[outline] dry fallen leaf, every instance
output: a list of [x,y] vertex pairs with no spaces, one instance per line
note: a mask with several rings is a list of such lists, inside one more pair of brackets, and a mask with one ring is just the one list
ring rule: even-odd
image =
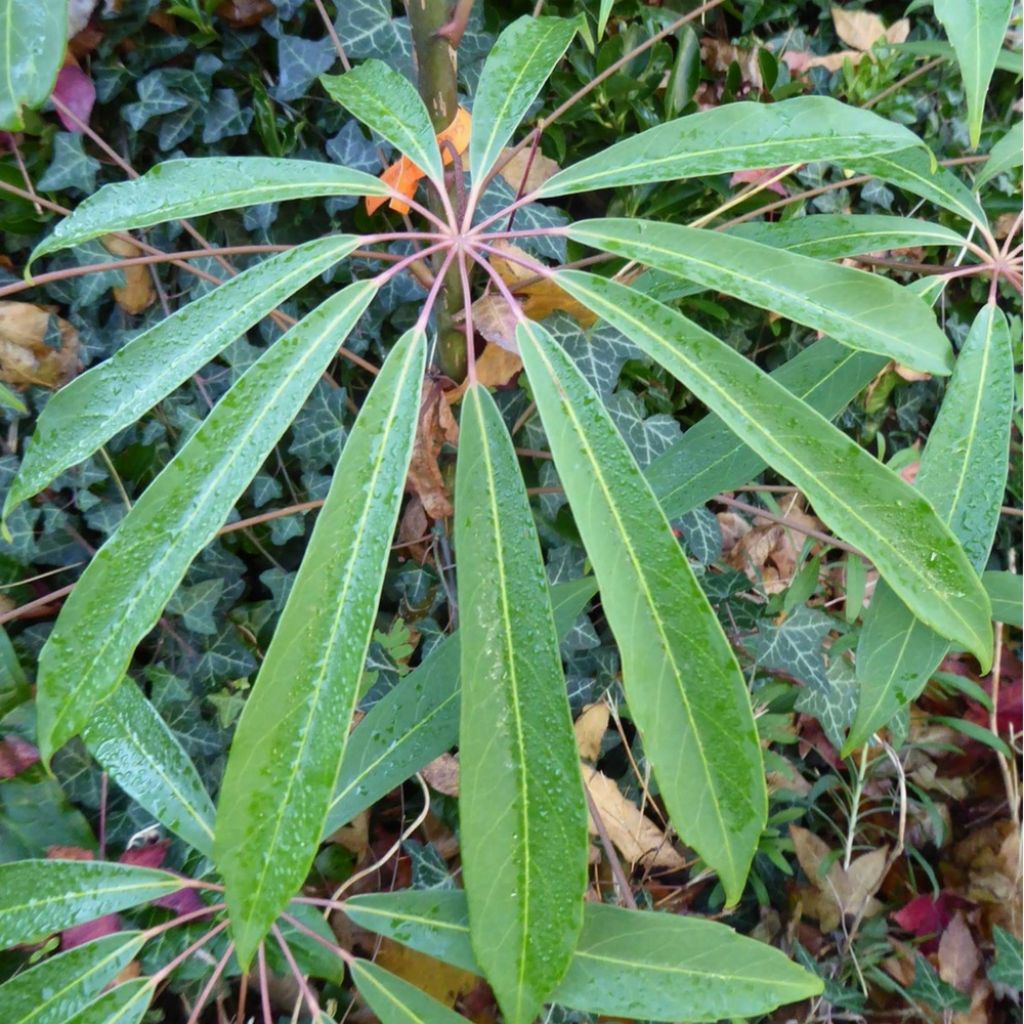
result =
[[610,710],[606,702],[602,701],[585,706],[574,724],[574,729],[579,756],[588,761],[596,761],[600,755],[602,739],[608,727],[610,716]]
[[369,847],[369,810],[364,810],[350,823],[339,828],[327,840],[338,844],[353,853],[357,860],[364,854]]
[[517,318],[512,306],[505,297],[499,294],[489,293],[474,301],[471,308],[474,329],[487,341],[504,349],[511,353],[518,353],[515,337]]
[[[112,293],[116,302],[127,314],[136,315],[142,312],[156,300],[156,294],[149,267],[144,265],[135,265],[121,269],[125,282],[124,286],[112,288]],[[102,242],[107,251],[120,258],[133,258],[141,255],[141,249],[127,240],[111,235],[102,237]]]
[[[482,384],[489,387],[503,387],[524,368],[520,356],[498,345],[488,343],[477,360],[476,365],[477,380]],[[468,386],[468,381],[463,381],[458,387],[445,393],[448,403],[452,404],[460,400]]]
[[421,564],[425,564],[429,556],[431,547],[430,524],[422,503],[418,496],[412,495],[407,502],[399,523],[397,538],[397,548],[403,556],[411,557]]
[[32,384],[54,388],[69,381],[79,370],[79,338],[76,330],[69,322],[53,314],[50,309],[29,303],[2,301],[0,305],[0,379],[22,389]]
[[969,993],[972,989],[974,979],[980,965],[980,956],[968,926],[962,914],[958,912],[943,933],[938,947],[938,960],[939,972],[941,979],[962,992]]
[[[614,781],[602,773],[584,764],[582,768],[585,782],[607,832],[613,844],[630,864],[640,863],[646,867],[674,871],[683,870],[686,866],[685,860],[673,847],[662,830],[643,814],[637,806],[623,795]],[[590,833],[595,836],[598,830],[591,819],[589,825]]]
[[456,756],[445,752],[421,769],[421,773],[424,779],[431,788],[444,795],[455,797],[459,796],[459,763]]
[[275,5],[268,0],[225,0],[216,9],[215,13],[235,28],[252,27],[276,11]]
[[437,459],[444,443],[456,444],[458,439],[458,426],[438,381],[427,379],[423,385],[418,425],[406,487],[420,499],[427,515],[434,520],[446,518],[452,514],[452,508],[445,482]]
[[375,960],[381,966],[397,975],[448,1007],[453,1007],[458,1000],[476,988],[479,979],[471,973],[441,962],[384,937],[380,942],[380,948]]
[[886,28],[880,16],[865,10],[854,10],[834,5],[831,11],[834,26],[837,34],[844,43],[856,50],[869,51],[880,39],[892,43],[903,43],[909,34],[910,24],[907,19],[901,19]]
[[[515,154],[501,169],[499,174],[512,188],[525,194],[533,191],[560,170],[558,163],[538,152],[534,153],[531,161],[529,151],[525,149]],[[502,155],[508,152],[507,148]]]
[[[491,259],[491,265],[520,300],[524,314],[531,319],[540,320],[557,311],[563,311],[574,317],[582,327],[587,328],[597,321],[596,315],[573,298],[550,279],[539,279],[527,267],[495,254]],[[495,248],[528,261],[532,258],[523,250],[509,243],[497,242]]]

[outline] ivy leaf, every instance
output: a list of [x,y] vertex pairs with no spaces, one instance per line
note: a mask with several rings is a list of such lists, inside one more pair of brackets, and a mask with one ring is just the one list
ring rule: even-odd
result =
[[769,671],[775,670],[797,678],[809,687],[822,693],[828,692],[829,686],[824,655],[824,641],[835,624],[831,617],[817,609],[801,605],[779,624],[767,621],[761,624],[756,635],[744,639],[743,644],[757,660],[759,667]]
[[40,191],[59,191],[67,189],[75,189],[84,193],[92,193],[95,189],[97,173],[101,166],[99,161],[85,153],[83,146],[83,136],[77,133],[61,132],[54,135],[52,158],[47,169],[38,180],[37,187]]
[[282,34],[278,40],[278,63],[279,73],[278,84],[274,91],[275,98],[283,102],[294,100],[304,95],[316,78],[331,67],[337,58],[333,45],[328,36],[315,41]]

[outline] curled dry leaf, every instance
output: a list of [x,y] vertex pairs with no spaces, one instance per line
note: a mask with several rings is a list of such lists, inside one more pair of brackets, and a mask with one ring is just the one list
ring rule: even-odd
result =
[[[630,864],[642,864],[645,868],[677,871],[685,869],[686,863],[661,829],[643,814],[637,806],[622,794],[614,780],[583,763],[582,768],[585,783],[612,843]],[[597,828],[591,817],[589,828],[592,835],[597,835]]]
[[[123,268],[124,285],[112,289],[113,298],[125,312],[131,315],[137,315],[149,307],[157,298],[151,275],[150,268],[144,265],[136,265]],[[141,249],[127,240],[108,234],[101,239],[105,249],[113,255],[123,259],[133,258],[141,255]]]
[[422,769],[421,773],[424,779],[431,788],[444,795],[456,798],[459,794],[459,764],[457,756],[446,751]]
[[472,305],[473,328],[487,341],[513,354],[517,353],[515,334],[517,323],[516,315],[511,305],[502,295],[489,293],[476,300]]
[[69,322],[55,315],[51,308],[21,302],[1,301],[0,306],[0,380],[22,389],[32,385],[56,388],[75,376],[79,368],[79,339],[77,331]]
[[406,504],[399,523],[397,539],[397,549],[401,555],[411,557],[421,564],[425,564],[429,556],[431,539],[430,534],[430,524],[422,503],[418,496],[412,494]]
[[423,385],[418,426],[407,481],[407,489],[419,497],[427,516],[435,520],[449,517],[453,512],[448,491],[439,464],[439,456],[444,443],[455,445],[458,439],[458,425],[445,398],[439,380],[426,379]]
[[607,729],[610,717],[610,709],[604,701],[586,705],[574,724],[574,730],[579,756],[587,761],[595,762],[600,756],[602,740]]
[[[596,323],[597,316],[568,294],[549,279],[540,279],[527,268],[496,255],[491,257],[491,265],[510,289],[520,300],[524,315],[535,320],[541,320],[559,310],[568,313],[585,329]],[[529,254],[514,245],[499,241],[493,247],[515,256],[531,260]]]
[[[524,194],[534,191],[561,169],[558,163],[537,151],[532,154],[525,149],[516,153],[500,170],[500,176],[515,190]],[[506,148],[502,153],[502,157],[510,151]]]

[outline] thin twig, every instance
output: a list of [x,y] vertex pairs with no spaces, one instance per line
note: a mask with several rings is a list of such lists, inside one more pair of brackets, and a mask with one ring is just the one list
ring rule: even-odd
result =
[[638,909],[636,902],[617,855],[598,807],[584,778],[584,789],[587,800],[590,816],[596,829],[618,889],[622,902],[632,910]]

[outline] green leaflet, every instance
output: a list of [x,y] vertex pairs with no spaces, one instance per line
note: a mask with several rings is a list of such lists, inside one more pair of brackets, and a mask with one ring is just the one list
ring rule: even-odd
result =
[[728,233],[765,245],[783,249],[800,256],[828,260],[901,247],[924,246],[962,247],[966,240],[958,233],[939,223],[903,217],[878,215],[823,214],[796,218],[782,222],[746,222],[733,228]]
[[226,897],[239,961],[246,968],[265,934],[304,881],[315,854],[336,783],[381,591],[415,433],[425,352],[424,332],[411,329],[397,342],[367,397],[341,455],[326,503],[320,512],[296,580],[236,730],[219,799],[214,854],[226,886]]
[[[923,39],[908,41],[898,44],[888,44],[886,49],[890,48],[923,57],[942,57],[946,60],[955,60],[955,52],[951,44],[939,39]],[[1021,67],[1021,53],[1008,49],[1001,49],[996,56],[995,65],[996,69],[1019,75]]]
[[923,496],[749,361],[691,321],[667,307],[614,282],[576,271],[564,271],[556,275],[559,284],[609,323],[616,327],[683,383],[757,453],[807,495],[820,519],[872,559],[881,574],[932,628],[976,654],[986,671],[991,662],[993,645],[989,601],[963,549]]
[[587,817],[577,753],[543,563],[530,504],[508,430],[485,387],[470,386],[463,400],[456,488],[455,542],[459,560],[458,595],[461,612],[460,835],[474,949],[509,1024],[530,1024],[567,968],[582,922],[582,906],[587,883]]
[[979,143],[985,101],[991,78],[1003,44],[1013,7],[1013,0],[934,0],[934,13],[943,26],[956,54],[962,75],[967,99],[969,135],[972,148]]
[[23,107],[39,108],[50,96],[64,57],[67,31],[67,0],[0,0],[0,38],[3,44],[0,50],[0,130],[18,131],[24,128]]
[[522,16],[502,31],[486,59],[474,97],[469,159],[471,178],[475,190],[480,191],[484,179],[554,68],[565,52],[577,29],[576,21],[563,18]]
[[382,1024],[461,1024],[466,1018],[431,997],[415,986],[398,977],[369,960],[358,959],[353,961],[350,968],[353,981],[370,1008]]
[[[917,489],[931,502],[942,522],[958,537],[973,565],[979,569],[985,564],[998,521],[1008,470],[1008,444],[1014,393],[1013,366],[1008,325],[1003,313],[989,304],[980,311],[965,342],[938,415],[924,449],[917,478]],[[919,621],[888,585],[879,583],[866,616],[857,649],[858,709],[844,752],[861,745],[905,705],[918,696],[950,647],[948,642]]]
[[100,938],[49,958],[0,985],[0,1005],[4,1010],[4,1024],[63,1024],[68,1017],[87,1004],[132,960],[145,941],[138,932],[122,932]]
[[[347,744],[339,776],[339,785],[332,802],[323,834],[328,836],[435,758],[458,743],[460,654],[458,631],[439,643],[424,661],[374,705],[353,732]],[[557,635],[563,638],[598,589],[592,576],[551,587],[550,598]]]
[[595,569],[605,613],[620,650],[625,694],[676,830],[720,876],[729,904],[738,901],[767,815],[761,755],[746,686],[727,640],[660,508],[598,396],[543,326],[521,323],[516,334],[531,387],[579,531]]
[[422,170],[439,187],[443,187],[443,166],[439,147],[429,114],[415,87],[401,74],[382,61],[370,59],[342,75],[321,75],[320,80],[329,95],[359,120],[390,143]]
[[157,165],[138,179],[106,185],[76,207],[32,253],[26,272],[28,277],[32,263],[46,254],[83,243],[98,236],[255,204],[312,197],[348,195],[369,196],[386,195],[386,188],[378,179],[368,174],[323,162],[263,157],[213,157],[172,160]]
[[326,301],[272,345],[229,390],[199,428],[154,481],[86,568],[68,599],[40,655],[37,698],[39,743],[44,759],[86,725],[95,707],[119,686],[137,644],[153,626],[196,554],[213,538],[248,483],[269,454],[376,291],[374,280],[352,284]]
[[[645,475],[668,519],[675,519],[723,491],[734,490],[748,483],[766,467],[765,461],[745,444],[712,412],[691,427],[645,470]],[[799,399],[828,419],[834,418],[870,383],[886,364],[886,358],[850,349],[824,337],[805,349],[771,374],[772,378]]]
[[1011,572],[987,571],[982,574],[982,581],[990,597],[992,604],[994,622],[1002,622],[1020,628],[1024,628],[1024,608],[1022,608],[1022,588],[1020,575]]
[[134,683],[128,679],[102,703],[83,730],[83,737],[90,752],[123,790],[164,825],[206,856],[210,856],[213,842],[214,807],[193,763],[159,714]]
[[76,378],[50,398],[39,417],[24,459],[5,499],[3,514],[5,519],[16,506],[37,493],[68,468],[83,460],[112,436],[127,427],[222,351],[229,343],[277,307],[293,293],[358,247],[358,237],[340,235],[321,238],[266,260],[231,279],[132,339],[109,359]]
[[993,145],[987,161],[976,176],[974,184],[977,190],[1000,174],[1019,166],[1024,162],[1024,121],[1019,121],[1011,127],[1001,139]]
[[60,930],[161,897],[182,888],[185,881],[167,872],[116,863],[97,861],[70,861],[54,859],[18,861],[0,864],[0,947],[4,948],[37,940],[54,931]]
[[149,978],[139,978],[124,983],[110,990],[62,1024],[138,1024],[143,1018],[152,998],[152,989]]
[[[779,1006],[821,993],[821,979],[789,961],[779,950],[737,934],[725,925],[677,914],[627,910],[611,906],[587,903],[584,910],[584,926],[568,972],[551,997],[552,1002],[585,1012],[628,1019],[695,1022],[760,1016]],[[466,970],[478,971],[470,945],[466,897],[462,891],[407,891],[357,896],[347,901],[346,914],[359,925]]]
[[577,222],[566,229],[569,237],[588,245],[634,259],[646,265],[672,273],[781,314],[797,322],[819,330],[850,346],[883,355],[926,373],[949,374],[953,363],[951,346],[927,304],[887,278],[839,265],[833,265],[722,233],[648,221],[615,218]]
[[0,406],[13,409],[20,413],[25,414],[27,411],[23,401],[14,393],[4,385],[0,384]]
[[737,102],[689,115],[641,132],[557,173],[540,187],[538,196],[551,197],[601,188],[648,183],[816,160],[851,161],[865,156],[924,145],[910,130],[867,111],[817,96],[787,99],[773,104]]
[[869,157],[859,158],[850,164],[858,171],[881,178],[955,213],[969,221],[984,225],[988,223],[986,215],[971,191],[949,169],[935,165],[933,154],[922,148],[910,148],[890,153],[881,152]]

